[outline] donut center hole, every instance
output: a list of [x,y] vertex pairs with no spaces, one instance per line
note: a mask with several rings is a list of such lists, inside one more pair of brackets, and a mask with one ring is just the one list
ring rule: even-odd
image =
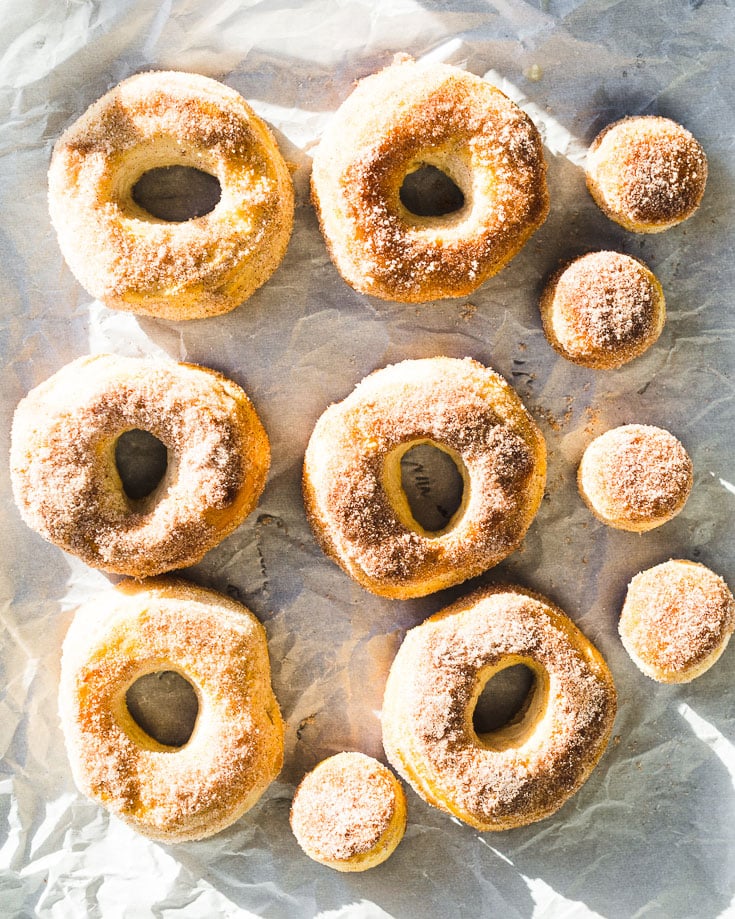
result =
[[446,528],[462,503],[464,488],[463,478],[454,460],[448,453],[429,443],[421,443],[406,450],[400,461],[401,483],[412,517],[428,532],[437,532]]
[[464,194],[457,184],[445,173],[437,167],[426,164],[406,175],[399,191],[399,197],[404,207],[414,215],[424,217],[441,217],[457,212],[463,208],[465,201]]
[[192,735],[198,714],[199,706],[197,695],[193,687],[185,678],[175,671],[160,671],[147,674],[139,678],[128,688],[125,699],[129,714],[135,722],[147,735],[160,744],[171,747],[180,748],[186,744]]
[[168,465],[168,452],[166,446],[153,435],[144,430],[133,429],[123,433],[118,439],[115,448],[115,462],[125,495],[133,501],[148,497],[157,488],[164,476]]
[[519,722],[528,709],[536,689],[536,676],[530,668],[523,664],[515,664],[501,670],[491,677],[482,690],[475,706],[472,721],[475,732],[478,736],[491,735],[501,729]]
[[155,218],[169,222],[184,222],[207,214],[214,210],[220,200],[222,191],[220,183],[215,176],[192,167],[176,165],[153,168],[142,174],[133,187],[131,193],[133,201],[140,207]]

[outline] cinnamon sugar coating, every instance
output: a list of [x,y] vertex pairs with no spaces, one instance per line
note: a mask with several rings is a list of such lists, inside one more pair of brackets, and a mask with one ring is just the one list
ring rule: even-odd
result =
[[707,176],[707,159],[702,147],[689,131],[670,119],[654,116],[638,116],[621,119],[605,128],[592,143],[586,165],[587,187],[598,206],[612,219],[630,231],[641,233],[656,233],[671,228],[691,216],[699,206],[704,193]]
[[655,426],[632,424],[609,430],[590,443],[584,452],[578,471],[578,483],[580,494],[592,512],[605,523],[619,529],[641,532],[660,526],[676,516],[683,508],[693,485],[693,465],[683,445],[669,432]]
[[[61,721],[74,780],[81,791],[142,834],[169,843],[206,837],[227,827],[252,807],[280,770],[283,758],[283,723],[271,686],[265,630],[248,609],[216,592],[165,577],[140,584],[128,581],[86,603],[76,614],[63,645],[59,702]],[[164,670],[175,670],[192,684],[200,704],[194,731],[185,746],[178,748],[163,746],[143,731],[130,716],[125,701],[126,691],[140,676]]]
[[406,800],[401,784],[383,764],[361,753],[347,752],[330,757],[305,776],[295,793],[290,814],[291,826],[298,843],[309,857],[338,871],[363,871],[382,863],[392,854],[404,834],[406,823]]
[[[293,223],[293,189],[288,169],[267,126],[234,90],[201,75],[165,71],[137,74],[117,85],[94,104],[56,141],[49,172],[49,208],[63,255],[75,276],[90,294],[111,307],[169,319],[190,319],[221,314],[235,308],[269,278],[285,254]],[[210,213],[174,224],[154,217],[133,201],[133,189],[140,176],[153,169],[175,165],[198,169],[216,177],[221,187],[220,201]]]
[[[522,826],[552,815],[586,780],[606,748],[616,713],[616,694],[612,678],[600,654],[565,615],[545,598],[517,587],[487,586],[456,602],[408,632],[389,672],[382,712],[383,741],[388,760],[427,802],[481,830],[502,830]],[[523,710],[508,725],[479,736],[473,725],[473,711],[486,683],[499,670],[522,663],[534,673],[535,684]]]
[[[269,441],[252,404],[239,386],[214,371],[193,365],[99,354],[75,360],[30,392],[17,408],[13,423],[11,447],[11,477],[15,499],[26,523],[44,537],[97,569],[144,578],[195,563],[243,521],[254,507],[264,487],[270,459]],[[115,446],[120,435],[133,428],[148,431],[166,446],[169,458],[166,473],[152,494],[136,501],[126,497],[115,462]]]
[[555,274],[546,285],[540,303],[540,308],[545,334],[556,351],[572,362],[595,369],[610,369],[620,367],[646,351],[658,338],[665,322],[665,301],[661,285],[651,271],[639,260],[620,253],[604,251],[588,253],[576,259]]
[[735,627],[735,600],[725,581],[704,565],[684,560],[670,560],[638,574],[630,581],[619,624],[621,638],[630,657],[643,673],[655,680],[666,683],[688,682],[701,675],[715,663],[724,650]]
[[[496,88],[472,74],[444,64],[422,64],[406,59],[362,80],[332,119],[313,158],[312,195],[331,257],[344,279],[359,292],[390,300],[416,302],[467,295],[502,268],[516,254],[545,219],[549,208],[541,137],[529,117]],[[408,211],[399,197],[405,176],[424,166],[434,166],[449,176],[464,194],[464,207],[441,217],[419,216]]]
[[[304,464],[304,500],[310,523],[325,553],[367,589],[384,596],[399,598],[421,596],[462,581],[498,563],[518,547],[540,504],[545,484],[546,454],[544,438],[512,389],[499,375],[475,361],[440,357],[408,361],[382,368],[365,378],[345,400],[328,408],[318,420],[308,446]],[[400,459],[416,443],[430,443],[451,455],[464,479],[462,503],[443,531],[427,532],[413,517],[401,484]]]

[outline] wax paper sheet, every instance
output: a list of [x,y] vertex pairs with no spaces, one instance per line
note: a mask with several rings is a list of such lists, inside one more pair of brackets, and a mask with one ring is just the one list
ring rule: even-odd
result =
[[[710,917],[735,911],[733,646],[712,670],[689,686],[658,686],[638,672],[622,648],[615,629],[627,582],[639,570],[674,556],[705,562],[735,585],[733,338],[733,109],[735,13],[729,0],[483,2],[479,0],[307,0],[299,3],[232,0],[5,0],[0,7],[0,277],[2,281],[2,452],[6,456],[13,408],[25,393],[75,357],[99,351],[183,359],[215,367],[238,381],[252,397],[272,440],[273,466],[259,508],[187,576],[245,601],[267,627],[275,688],[287,725],[284,771],[253,810],[229,829],[206,841],[166,847],[140,837],[74,790],[56,706],[60,646],[74,607],[110,582],[26,529],[12,503],[6,459],[2,465],[2,637],[0,691],[0,915],[58,917],[415,917]],[[387,863],[362,875],[341,875],[306,859],[289,830],[288,813],[295,782],[320,759],[347,748],[382,757],[380,711],[385,676],[405,630],[476,585],[502,579],[544,592],[565,609],[606,656],[617,683],[620,707],[610,748],[584,788],[551,819],[509,832],[481,834],[429,807],[410,790],[406,839]],[[87,106],[120,79],[149,67],[190,70],[217,78],[240,91],[271,127],[294,170],[297,204],[293,237],[281,268],[246,304],[224,317],[184,324],[112,312],[90,298],[65,266],[46,212],[46,169],[54,140]],[[474,357],[504,374],[543,428],[550,452],[547,496],[521,550],[476,581],[415,602],[386,601],[361,589],[321,554],[306,523],[300,495],[300,462],[314,422],[328,404],[345,396],[365,374],[390,362],[440,354]],[[395,51],[450,62],[493,80],[532,116],[545,138],[552,206],[548,221],[510,265],[470,297],[412,306],[380,301],[352,292],[330,263],[308,195],[310,157],[322,131],[357,79],[389,63]],[[647,354],[616,373],[574,367],[552,352],[542,333],[536,301],[545,278],[562,260],[601,246],[643,257],[664,284],[669,313],[663,336]],[[607,220],[586,194],[581,166],[587,146],[601,127],[620,116],[641,113],[665,114],[687,125],[708,153],[710,174],[702,208],[690,221],[659,236],[633,236]],[[694,460],[695,482],[690,501],[674,522],[643,536],[608,529],[591,517],[576,493],[575,470],[585,444],[608,427],[633,421],[659,424],[678,434]]]

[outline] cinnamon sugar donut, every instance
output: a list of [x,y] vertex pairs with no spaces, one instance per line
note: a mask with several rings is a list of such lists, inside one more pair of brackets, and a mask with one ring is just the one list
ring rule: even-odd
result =
[[[128,580],[84,605],[76,613],[63,645],[59,702],[61,721],[73,774],[78,789],[139,832],[155,840],[172,843],[209,836],[230,825],[253,806],[281,768],[283,757],[283,721],[270,685],[270,669],[264,628],[248,609],[225,596],[181,581],[163,578],[140,584]],[[181,748],[163,746],[134,722],[126,704],[126,692],[140,676],[168,670],[177,672],[192,684],[200,705],[192,736]]]
[[[365,378],[345,400],[328,408],[315,425],[306,453],[304,467],[304,498],[309,521],[325,553],[367,589],[384,596],[398,598],[421,596],[473,577],[503,559],[518,547],[540,504],[545,484],[546,454],[544,438],[514,391],[497,373],[470,359],[437,358],[409,360],[379,370]],[[414,518],[401,483],[401,458],[411,447],[428,443],[451,456],[464,480],[462,503],[445,527],[435,532],[426,531]]]
[[665,299],[660,283],[652,272],[639,260],[617,252],[601,251],[580,256],[555,274],[546,285],[540,301],[541,316],[546,337],[554,349],[569,361],[594,369],[611,369],[620,367],[645,352],[659,337],[665,321]]
[[667,522],[682,510],[692,488],[693,470],[691,460],[681,443],[669,432],[655,426],[632,424],[609,430],[590,443],[584,452],[578,471],[578,483],[580,494],[594,515],[611,527],[638,532],[648,531]]
[[305,776],[295,793],[290,814],[291,827],[300,846],[309,857],[322,864],[343,872],[363,871],[378,865],[391,855],[403,837],[407,819],[405,794],[401,785],[389,769],[375,759],[357,752],[348,752],[335,755],[323,761]]
[[[616,694],[611,675],[601,655],[565,615],[545,598],[517,587],[486,587],[455,603],[409,631],[394,660],[388,678],[382,712],[383,741],[388,760],[428,803],[445,811],[482,831],[508,829],[533,823],[554,813],[586,781],[606,747],[616,713]],[[473,712],[484,687],[499,670],[521,663],[531,670],[536,680],[522,712],[507,725],[488,733],[478,734],[473,725]]]
[[673,227],[691,216],[698,209],[704,193],[707,176],[707,159],[702,147],[689,131],[668,118],[653,116],[626,117],[610,125],[599,134],[591,145],[586,164],[587,186],[596,203],[608,217],[630,231],[640,233],[657,233]]
[[722,654],[735,627],[735,600],[725,581],[704,565],[684,560],[672,560],[639,573],[630,581],[619,624],[619,632],[625,648],[633,661],[644,674],[657,681],[667,683],[687,683],[709,669]]
[[[422,64],[406,58],[363,80],[335,114],[314,155],[311,193],[332,259],[345,280],[358,291],[392,301],[417,302],[469,294],[515,256],[546,217],[549,206],[541,139],[530,118],[499,90],[473,74],[445,64]],[[459,210],[442,216],[420,216],[406,209],[400,194],[404,177],[425,166],[434,166],[450,178],[461,191],[465,202]]]
[[[56,142],[49,172],[49,207],[62,252],[74,275],[90,294],[111,307],[169,319],[190,319],[223,314],[238,306],[272,275],[285,253],[293,222],[293,189],[288,169],[267,126],[234,90],[201,75],[176,72],[148,72],[129,77],[91,106]],[[207,214],[177,224],[156,218],[134,201],[133,188],[142,175],[152,169],[173,166],[189,167],[215,176],[222,188],[219,203]]]
[[[18,406],[12,426],[11,475],[15,498],[25,522],[45,538],[97,568],[142,578],[195,563],[243,521],[255,506],[264,486],[270,458],[268,438],[251,402],[239,386],[214,371],[191,365],[99,354],[72,362],[33,390]],[[115,448],[120,435],[134,429],[147,431],[167,447],[168,463],[164,477],[149,496],[135,500],[126,495],[115,463]]]

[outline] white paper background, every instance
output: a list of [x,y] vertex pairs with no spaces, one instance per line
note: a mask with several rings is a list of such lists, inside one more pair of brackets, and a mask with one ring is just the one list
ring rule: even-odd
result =
[[[673,556],[705,561],[735,586],[735,552],[731,523],[735,502],[733,368],[733,139],[735,11],[728,0],[647,3],[569,0],[543,2],[310,0],[300,3],[223,0],[5,0],[0,8],[0,279],[2,283],[3,456],[13,409],[25,392],[71,360],[90,351],[164,355],[215,366],[245,386],[272,437],[273,468],[258,511],[190,573],[197,581],[241,597],[264,622],[269,634],[274,686],[288,724],[285,771],[252,812],[212,840],[172,847],[150,844],[75,792],[55,711],[60,645],[74,606],[108,582],[26,529],[12,503],[5,459],[2,467],[3,547],[0,711],[0,915],[70,917],[211,916],[326,917],[505,916],[707,917],[734,913],[735,857],[733,646],[709,673],[686,687],[660,687],[639,674],[621,648],[615,626],[627,582],[636,571]],[[523,550],[477,581],[512,579],[552,596],[603,650],[621,695],[615,741],[584,789],[554,817],[532,827],[483,835],[430,808],[410,791],[407,838],[386,865],[362,875],[339,875],[303,857],[287,826],[293,784],[321,758],[346,748],[381,756],[379,713],[385,676],[403,631],[474,585],[411,602],[380,600],[355,585],[319,553],[304,518],[299,487],[301,460],[313,423],[329,402],[344,397],[366,373],[391,361],[440,354],[476,357],[507,376],[540,422],[550,447],[548,494]],[[52,144],[62,129],[116,81],[150,67],[201,71],[239,90],[273,127],[286,157],[296,165],[297,213],[287,258],[272,280],[243,307],[219,319],[174,324],[114,313],[91,301],[64,265],[47,217],[45,174]],[[547,223],[509,267],[467,300],[405,306],[361,297],[343,284],[329,261],[308,198],[310,151],[353,81],[388,63],[396,50],[449,61],[495,80],[534,117],[546,141],[552,209]],[[554,354],[542,335],[536,302],[544,278],[563,259],[603,245],[643,257],[661,278],[670,313],[662,338],[647,355],[616,373],[575,368]],[[588,197],[580,168],[588,142],[608,121],[635,112],[664,114],[682,122],[699,138],[709,155],[710,177],[702,209],[691,221],[658,237],[633,237],[605,219]],[[692,497],[677,520],[645,536],[609,530],[592,519],[577,496],[573,473],[586,442],[609,426],[633,421],[661,424],[677,434],[692,454],[696,472]]]

